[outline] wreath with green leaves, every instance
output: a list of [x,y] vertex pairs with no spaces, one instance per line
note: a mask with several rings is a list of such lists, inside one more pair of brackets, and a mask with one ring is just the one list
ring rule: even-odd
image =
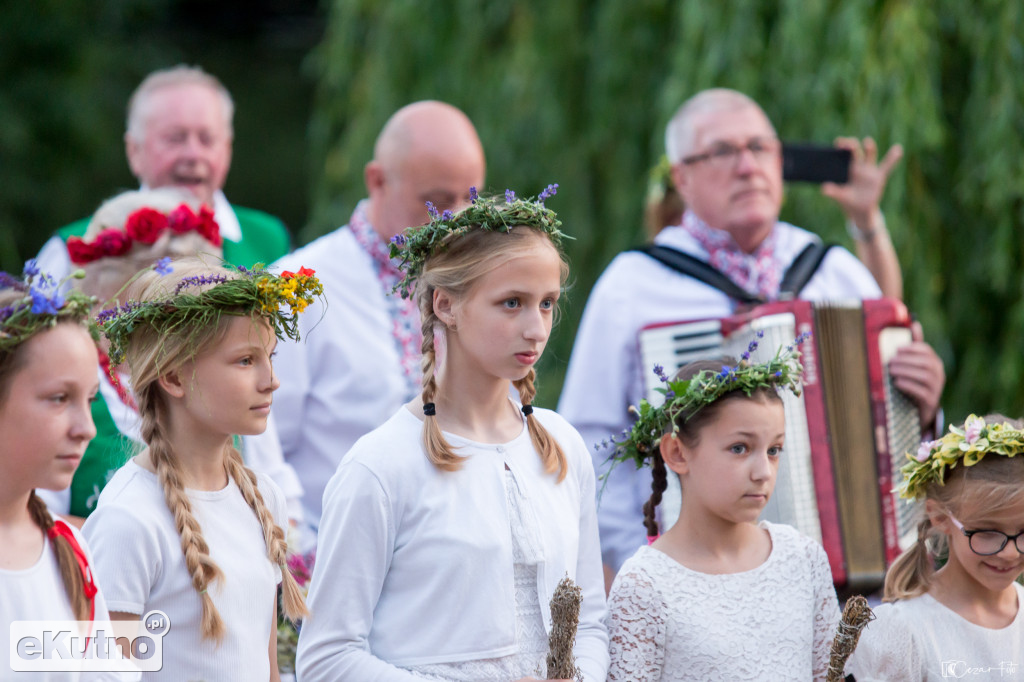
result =
[[432,202],[425,202],[431,221],[423,226],[409,228],[403,233],[392,238],[390,244],[390,257],[398,261],[404,276],[393,288],[405,299],[414,295],[415,283],[422,274],[425,262],[432,256],[448,246],[454,239],[474,229],[481,229],[507,233],[516,226],[527,226],[540,230],[549,235],[558,248],[568,236],[560,230],[561,223],[554,211],[545,206],[544,201],[557,193],[558,184],[551,184],[535,198],[526,199],[517,197],[514,191],[506,189],[504,196],[480,197],[474,187],[470,188],[471,205],[456,214],[449,210],[438,212]]

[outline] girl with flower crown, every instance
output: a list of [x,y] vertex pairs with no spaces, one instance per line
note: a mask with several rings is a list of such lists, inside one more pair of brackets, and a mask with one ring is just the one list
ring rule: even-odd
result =
[[[70,237],[68,247],[73,263],[85,271],[85,277],[74,281],[74,286],[86,294],[97,298],[102,305],[116,304],[133,276],[156,263],[184,257],[201,255],[216,263],[222,259],[222,241],[218,226],[210,209],[199,206],[194,196],[185,189],[169,188],[124,192],[104,202],[92,217],[84,238]],[[131,393],[128,375],[111,365],[105,341],[101,339],[99,346],[100,393],[93,405],[93,417],[97,431],[68,490],[46,495],[44,499],[52,509],[80,525],[95,508],[100,492],[119,467],[141,448],[140,419]],[[243,452],[248,464],[266,472],[286,491],[291,519],[301,521],[301,487],[293,470],[284,461],[271,421],[268,434],[243,438]]]
[[[800,369],[794,344],[765,364],[750,364],[748,351],[741,363],[697,361],[682,368],[674,380],[659,374],[667,383],[665,404],[656,408],[642,401],[637,424],[616,445],[616,460],[652,466],[653,494],[643,510],[651,542],[626,561],[613,583],[609,597],[610,681],[690,680],[824,680],[839,609],[824,548],[790,527],[756,520],[773,492],[785,438],[785,414],[779,389],[799,390]],[[679,476],[683,501],[678,521],[659,538],[655,514],[669,476]]]
[[[94,561],[86,542],[76,529],[51,515],[35,489],[59,489],[67,486],[95,430],[90,413],[90,402],[97,393],[96,351],[86,323],[93,301],[79,293],[59,294],[56,282],[39,272],[31,260],[25,270],[25,282],[0,272],[0,434],[0,578],[0,633],[8,638],[11,622],[18,620],[108,621],[107,607],[89,568]],[[67,672],[20,674],[34,680],[82,680],[115,679],[114,675]],[[11,675],[10,646],[0,646],[0,678]]]
[[128,302],[98,316],[114,362],[127,360],[146,449],[119,469],[101,494],[98,506],[83,529],[96,551],[96,574],[112,588],[108,596],[112,618],[134,620],[154,609],[165,613],[171,625],[163,640],[163,667],[160,673],[147,673],[144,679],[278,680],[276,657],[277,583],[282,585],[284,610],[293,620],[306,612],[303,599],[286,563],[286,513],[284,497],[274,482],[244,465],[232,437],[263,432],[278,383],[271,359],[278,338],[297,338],[296,316],[322,289],[310,270],[278,276],[262,270],[213,269],[196,259],[175,261],[171,274],[152,269],[137,278],[126,293]]
[[398,286],[407,295],[413,282],[422,320],[423,393],[349,450],[327,488],[310,595],[311,614],[299,635],[298,678],[305,681],[519,680],[544,678],[550,623],[549,599],[566,573],[582,587],[583,599],[574,651],[576,663],[588,682],[604,681],[607,670],[607,635],[602,620],[605,610],[594,501],[596,476],[581,437],[554,412],[532,407],[536,365],[548,340],[567,268],[559,247],[563,238],[556,215],[542,203],[555,189],[551,187],[536,201],[521,200],[509,190],[504,201],[473,196],[473,203],[458,215],[432,213],[432,222],[395,239],[392,250],[407,277]]
[[924,517],[919,524],[917,543],[897,559],[886,575],[884,599],[887,603],[875,609],[876,619],[868,624],[846,669],[860,682],[873,680],[933,682],[950,678],[1024,680],[1024,589],[1019,582],[1024,571],[1024,425],[996,414],[981,418],[971,415],[962,427],[953,426],[940,440],[925,442],[904,468],[900,494],[910,499],[924,499]]

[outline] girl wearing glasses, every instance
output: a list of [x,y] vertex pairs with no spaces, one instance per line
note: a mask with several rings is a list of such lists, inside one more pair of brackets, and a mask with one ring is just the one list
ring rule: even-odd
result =
[[981,418],[970,416],[961,428],[954,427],[940,440],[924,443],[903,469],[902,496],[925,500],[925,517],[918,527],[918,542],[894,563],[885,580],[885,604],[875,610],[877,619],[869,624],[847,669],[857,680],[928,681],[974,676],[984,679],[1024,680],[1024,588],[1017,582],[1024,571],[1024,431],[1021,423],[994,415]]

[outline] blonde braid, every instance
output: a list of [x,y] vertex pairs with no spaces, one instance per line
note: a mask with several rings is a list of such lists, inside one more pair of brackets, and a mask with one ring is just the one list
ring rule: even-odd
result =
[[[435,376],[436,362],[436,354],[434,346],[434,326],[441,323],[433,311],[433,289],[431,286],[420,298],[421,328],[422,333],[421,356],[421,367],[423,372],[422,389],[421,395],[424,406],[433,404],[437,391],[437,385]],[[456,454],[444,437],[435,417],[425,413],[423,433],[423,445],[430,462],[443,471],[458,471],[461,467],[463,458]]]
[[[543,426],[533,414],[532,409],[524,412],[533,445],[539,454],[547,472],[552,473],[558,471],[558,483],[562,482],[566,476],[568,471],[567,461],[564,452],[557,441]],[[536,393],[535,383],[536,371],[531,367],[527,375],[512,383],[519,393],[521,401],[524,407],[531,405]]]
[[240,454],[236,448],[229,446],[226,461],[227,470],[238,486],[244,499],[256,515],[262,529],[270,561],[280,567],[282,578],[283,603],[285,614],[294,622],[308,615],[308,610],[300,590],[287,565],[287,544],[284,531],[276,524],[270,511],[267,507],[258,486],[258,479],[255,473],[245,465]]
[[927,592],[935,571],[935,561],[928,547],[929,539],[933,537],[945,537],[936,532],[928,516],[919,522],[917,529],[917,539],[914,545],[899,556],[893,563],[886,574],[884,585],[883,601],[890,602],[916,597]]
[[160,405],[155,393],[158,389],[158,383],[154,382],[137,394],[139,413],[142,419],[141,436],[147,445],[169,508],[174,518],[175,525],[181,539],[181,547],[193,586],[201,598],[202,610],[201,630],[204,638],[213,639],[219,643],[224,638],[225,626],[208,591],[210,584],[216,580],[223,579],[223,574],[210,556],[208,545],[203,537],[200,525],[193,515],[190,502],[181,479],[181,473],[170,446],[160,425]]
[[[73,611],[77,620],[84,621],[89,620],[90,612],[90,600],[85,595],[84,579],[73,549],[67,539],[59,535],[50,539],[57,562],[63,584]],[[45,503],[33,490],[30,494],[28,508],[32,519],[45,534],[53,527],[54,521]]]

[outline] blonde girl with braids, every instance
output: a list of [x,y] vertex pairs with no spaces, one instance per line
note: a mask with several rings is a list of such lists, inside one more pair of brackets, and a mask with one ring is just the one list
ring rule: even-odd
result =
[[[47,620],[108,621],[107,607],[89,568],[94,561],[88,546],[77,530],[51,514],[36,492],[37,487],[54,490],[67,487],[95,430],[89,407],[98,390],[95,346],[85,323],[94,301],[78,293],[58,294],[57,283],[40,273],[32,260],[26,265],[24,281],[0,272],[0,488],[0,632],[8,638],[11,622],[18,620]],[[109,679],[99,674],[73,672],[19,673],[32,680],[86,680]],[[11,676],[10,646],[0,646],[0,679]]]
[[[176,187],[122,192],[105,201],[91,218],[85,236],[68,239],[69,254],[74,265],[84,270],[85,277],[73,283],[76,288],[98,300],[105,307],[124,302],[125,287],[136,274],[160,261],[198,256],[213,262],[221,261],[223,241],[212,211],[202,206],[190,191]],[[98,430],[68,490],[44,498],[51,508],[80,526],[95,507],[102,489],[121,465],[137,452],[141,443],[139,415],[131,393],[129,376],[110,362],[106,344],[102,338],[99,343],[100,394],[93,404],[93,418]],[[267,473],[281,486],[288,498],[290,517],[301,528],[301,486],[294,471],[284,460],[271,418],[266,433],[242,438],[242,451],[249,466]]]
[[[665,383],[666,401],[658,408],[642,402],[637,423],[614,443],[616,461],[653,468],[652,497],[643,509],[650,544],[639,549],[618,572],[609,593],[610,681],[728,680],[732,681],[791,680],[825,680],[832,640],[840,613],[824,548],[789,526],[757,521],[772,494],[780,459],[784,457],[785,415],[780,389],[799,390],[800,368],[796,343],[759,364],[750,359],[758,352],[756,339],[739,363],[730,358],[690,363],[670,380],[659,366],[656,371]],[[660,537],[655,514],[670,475],[679,478],[682,494],[679,519]]]
[[293,620],[307,613],[301,594],[286,565],[286,506],[281,490],[265,475],[246,468],[232,438],[264,431],[278,380],[273,371],[272,357],[278,338],[297,338],[295,317],[321,290],[311,270],[277,275],[261,270],[214,268],[196,259],[185,259],[142,274],[128,290],[125,304],[98,316],[114,362],[127,361],[146,449],[118,470],[101,495],[97,509],[88,519],[83,531],[97,549],[96,573],[113,587],[109,600],[113,619],[136,619],[153,609],[165,612],[171,625],[163,641],[163,670],[145,674],[143,679],[279,680],[276,662],[277,585],[282,585],[284,610]]
[[545,348],[568,271],[559,247],[563,238],[556,215],[542,204],[554,191],[553,185],[535,201],[519,199],[510,191],[502,198],[484,199],[471,192],[473,203],[459,214],[432,212],[431,224],[409,230],[393,242],[392,256],[400,260],[405,277],[399,288],[408,295],[414,283],[422,320],[423,392],[381,426],[358,441],[346,455],[326,491],[310,597],[311,614],[300,633],[297,672],[303,681],[528,680],[545,678],[552,591],[567,573],[583,588],[583,598],[574,653],[584,681],[604,681],[607,670],[607,636],[602,620],[605,610],[594,501],[596,476],[580,436],[554,412],[533,407],[535,366]]
[[925,500],[916,543],[895,561],[885,577],[884,604],[875,609],[875,620],[868,624],[846,669],[860,682],[873,680],[934,682],[951,678],[1024,680],[1024,588],[1020,583],[1024,569],[1024,424],[997,414],[981,418],[971,415],[962,426],[953,426],[941,439],[923,443],[917,453],[909,454],[900,491],[905,498]]
[[[96,312],[114,302],[134,275],[164,257],[178,257],[202,253],[220,259],[221,251],[216,224],[200,220],[201,209],[193,194],[184,188],[165,187],[160,189],[126,191],[104,201],[93,215],[84,236],[70,238],[69,243],[72,266],[84,270],[85,277],[71,281],[71,286],[98,301]],[[113,473],[137,450],[139,442],[138,421],[127,375],[111,365],[102,337],[98,342],[99,358],[97,371],[101,388],[92,406],[93,420],[97,430],[68,489],[58,492],[45,491],[40,494],[51,510],[80,528],[95,506],[100,492]],[[170,227],[170,215],[175,215],[175,230]]]

